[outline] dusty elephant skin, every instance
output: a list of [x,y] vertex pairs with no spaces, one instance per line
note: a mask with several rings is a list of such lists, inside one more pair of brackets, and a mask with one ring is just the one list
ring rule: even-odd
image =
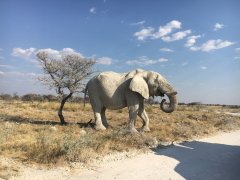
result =
[[94,114],[95,118],[95,130],[104,130],[108,126],[107,121],[105,114],[105,109],[114,109],[114,110],[123,108],[128,106],[129,112],[129,128],[131,132],[138,132],[135,128],[135,123],[137,115],[142,119],[143,123],[142,130],[145,131],[150,131],[149,126],[149,119],[145,111],[144,106],[144,99],[147,99],[151,96],[162,96],[167,95],[170,101],[169,105],[165,105],[165,98],[161,103],[160,107],[164,112],[169,113],[173,112],[176,108],[177,104],[177,99],[176,95],[177,93],[164,77],[159,74],[160,73],[150,71],[146,71],[139,69],[126,73],[119,74],[114,72],[104,72],[92,78],[87,84],[85,94],[88,90],[88,93]]

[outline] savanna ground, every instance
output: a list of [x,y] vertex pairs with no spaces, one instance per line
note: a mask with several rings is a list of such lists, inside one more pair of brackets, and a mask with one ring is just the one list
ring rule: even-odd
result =
[[[220,131],[228,131],[240,129],[240,117],[233,114],[240,113],[240,107],[194,105],[196,106],[182,105],[178,106],[178,110],[170,114],[166,114],[160,110],[159,105],[145,105],[146,110],[150,119],[150,124],[151,132],[135,134],[132,134],[127,131],[128,113],[126,108],[121,110],[113,111],[107,111],[107,117],[110,127],[105,131],[96,131],[92,128],[93,124],[89,121],[94,117],[89,103],[84,109],[82,103],[66,103],[64,110],[65,120],[69,123],[65,126],[61,126],[56,112],[59,106],[59,102],[40,102],[6,101],[0,100],[0,178],[8,179],[18,173],[21,165],[49,166],[68,165],[75,162],[80,163],[85,165],[92,162],[93,160],[100,159],[104,156],[116,152],[129,152],[133,150],[141,151],[145,151],[151,148],[161,147],[161,145],[170,143],[190,140],[213,134]],[[138,117],[136,126],[140,128],[142,123]]]

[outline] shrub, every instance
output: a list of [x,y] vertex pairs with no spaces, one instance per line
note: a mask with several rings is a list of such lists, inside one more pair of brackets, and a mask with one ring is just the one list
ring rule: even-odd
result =
[[20,98],[24,101],[32,101],[30,102],[37,101],[43,101],[43,97],[41,95],[37,94],[27,94],[23,96]]
[[1,100],[6,100],[7,101],[12,100],[12,96],[9,94],[1,94],[0,97]]
[[54,101],[58,101],[58,97],[57,97],[53,95],[49,94],[47,95],[43,95],[42,97],[44,101],[53,102]]

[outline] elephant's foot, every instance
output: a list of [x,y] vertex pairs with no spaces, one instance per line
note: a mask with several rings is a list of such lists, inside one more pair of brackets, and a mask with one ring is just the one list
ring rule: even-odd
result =
[[150,132],[150,128],[147,126],[143,126],[141,129],[142,132]]
[[103,126],[107,128],[108,128],[109,124],[108,126],[108,123],[103,123]]
[[134,128],[131,128],[129,129],[130,133],[134,133],[134,134],[139,132]]
[[94,129],[95,127],[95,130],[106,130],[106,127],[102,125],[95,125]]

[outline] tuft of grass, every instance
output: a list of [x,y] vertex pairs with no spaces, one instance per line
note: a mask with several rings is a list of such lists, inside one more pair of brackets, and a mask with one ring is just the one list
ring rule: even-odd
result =
[[[28,159],[31,159],[36,162],[41,163],[56,163],[59,159],[64,158],[64,160],[73,162],[75,161],[86,162],[91,158],[86,154],[90,152],[91,152],[86,145],[88,143],[85,137],[75,136],[70,135],[65,133],[59,135],[55,130],[50,130],[43,129],[36,137],[36,142],[32,144],[28,150],[26,156],[27,154]],[[84,148],[86,147],[87,149]],[[84,151],[87,150],[89,151]]]

